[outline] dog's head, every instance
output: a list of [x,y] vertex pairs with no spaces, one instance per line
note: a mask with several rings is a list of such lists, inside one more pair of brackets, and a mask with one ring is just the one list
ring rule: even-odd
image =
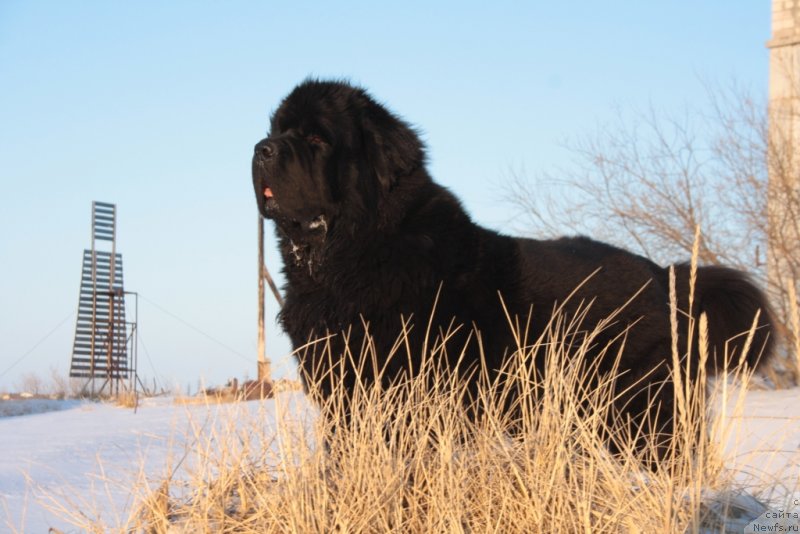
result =
[[296,87],[283,101],[272,117],[269,136],[256,144],[252,163],[254,188],[259,209],[263,216],[275,220],[281,232],[295,243],[317,243],[343,221],[349,221],[350,232],[379,219],[382,207],[396,186],[406,177],[424,164],[424,149],[416,133],[407,125],[374,100],[363,90],[343,82],[307,80]]

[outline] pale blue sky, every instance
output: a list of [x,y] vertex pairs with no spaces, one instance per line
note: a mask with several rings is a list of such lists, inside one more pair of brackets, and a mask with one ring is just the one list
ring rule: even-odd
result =
[[[434,177],[457,193],[478,221],[499,230],[509,230],[511,208],[501,200],[504,177],[522,167],[532,177],[566,163],[563,140],[590,131],[622,109],[652,105],[662,111],[703,104],[705,81],[724,84],[732,78],[763,95],[768,75],[769,2],[745,0],[647,2],[623,1],[515,2],[210,2],[0,1],[0,374],[36,345],[28,355],[0,378],[0,389],[12,387],[24,373],[68,369],[75,316],[37,346],[44,336],[76,310],[82,249],[88,247],[91,200],[114,202],[118,207],[118,250],[123,252],[126,286],[149,299],[140,303],[141,375],[171,384],[221,383],[229,377],[255,373],[256,331],[256,211],[250,179],[251,146],[265,135],[268,117],[283,95],[307,75],[345,77],[361,84],[424,133]],[[267,348],[279,374],[294,373],[288,343],[273,320],[278,308],[269,301]],[[276,275],[280,266],[269,226],[268,264]],[[202,336],[152,303],[175,315],[221,343]]]

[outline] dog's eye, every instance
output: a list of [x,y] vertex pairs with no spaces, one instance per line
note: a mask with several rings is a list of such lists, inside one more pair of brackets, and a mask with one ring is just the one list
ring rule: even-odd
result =
[[324,139],[320,136],[315,134],[311,134],[307,136],[306,137],[307,142],[314,145],[318,145],[323,144],[325,143]]

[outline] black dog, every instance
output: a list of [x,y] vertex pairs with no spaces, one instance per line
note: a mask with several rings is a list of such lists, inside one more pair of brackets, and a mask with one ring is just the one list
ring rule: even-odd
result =
[[[455,196],[432,180],[426,169],[424,147],[413,129],[360,89],[343,82],[307,80],[295,88],[272,116],[269,136],[254,147],[253,180],[260,214],[275,221],[287,282],[281,320],[296,349],[312,339],[330,334],[334,357],[342,355],[346,336],[357,360],[367,324],[379,359],[388,355],[401,330],[403,317],[416,323],[409,336],[411,348],[422,356],[423,337],[438,293],[431,333],[446,330],[451,324],[465,325],[455,343],[466,341],[465,331],[479,331],[488,371],[497,370],[517,347],[506,315],[530,318],[530,338],[540,336],[557,304],[569,315],[588,303],[582,326],[589,329],[630,300],[600,336],[598,346],[624,339],[619,390],[637,383],[636,391],[619,402],[621,411],[640,421],[647,412],[667,436],[671,430],[672,388],[668,380],[672,358],[669,301],[669,271],[638,255],[582,237],[540,241],[506,236],[474,224]],[[708,314],[710,350],[718,356],[711,364],[719,366],[725,349],[738,360],[746,336],[733,337],[749,330],[759,310],[758,328],[746,360],[752,365],[770,355],[772,326],[765,298],[743,273],[722,267],[701,267],[697,273],[693,315]],[[331,394],[330,383],[321,379],[337,361],[322,360],[314,347],[299,352],[306,379],[318,382],[323,396]],[[419,365],[414,356],[390,360],[382,377],[385,383]],[[681,308],[687,309],[689,266],[676,265]],[[481,359],[477,343],[470,343],[461,365],[473,365]],[[346,388],[353,388],[355,362],[344,362]],[[681,313],[679,351],[687,350],[686,319]],[[372,365],[363,366],[361,380],[374,380]],[[456,366],[460,348],[448,352],[451,366]],[[608,371],[614,360],[610,357],[598,367]]]

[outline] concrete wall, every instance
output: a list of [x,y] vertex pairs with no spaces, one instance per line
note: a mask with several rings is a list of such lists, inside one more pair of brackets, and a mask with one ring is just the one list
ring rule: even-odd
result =
[[775,296],[773,300],[778,312],[786,317],[788,313],[787,302],[793,288],[796,293],[800,276],[800,232],[798,210],[800,206],[800,137],[800,0],[772,0],[772,38],[767,44],[770,50],[769,97],[769,147],[768,162],[770,186],[769,191],[769,204],[770,246],[768,261],[770,284]]

